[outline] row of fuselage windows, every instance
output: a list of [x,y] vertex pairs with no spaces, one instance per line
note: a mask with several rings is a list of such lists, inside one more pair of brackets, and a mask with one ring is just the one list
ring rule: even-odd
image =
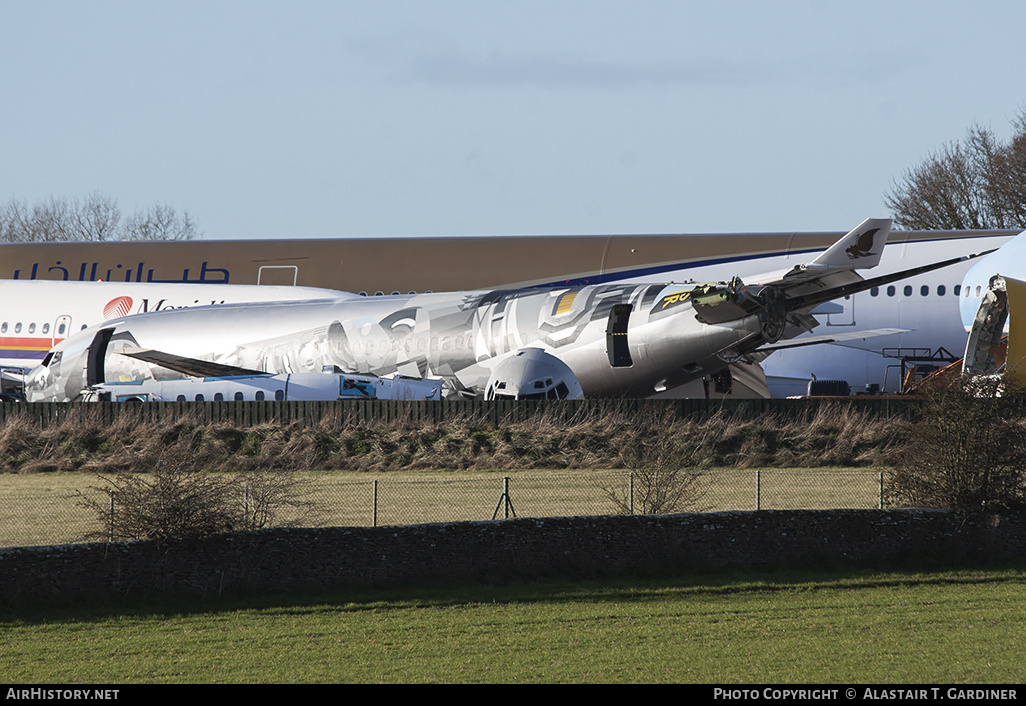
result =
[[[26,333],[30,335],[38,333],[42,335],[50,335],[51,329],[51,324],[47,322],[38,327],[35,322],[31,322],[26,325],[21,322],[10,323],[5,321],[0,324],[0,334],[5,334],[9,332],[16,334]],[[67,323],[59,323],[55,326],[53,335],[56,337],[63,337],[69,333]],[[83,324],[80,330],[87,328],[87,324]]]
[[[980,297],[983,293],[983,287],[979,285],[963,289],[961,285],[956,285],[950,289],[953,296]],[[919,295],[923,297],[931,296],[931,291],[938,296],[944,296],[948,294],[948,288],[944,285],[938,285],[933,291],[929,285],[923,285],[918,288]],[[897,286],[891,285],[885,288],[875,287],[869,290],[870,296],[877,297],[882,293],[889,297],[897,296],[899,291]],[[914,296],[916,289],[911,285],[904,285],[900,290],[902,295],[906,297]]]
[[[30,335],[37,333],[37,324],[33,321],[26,325],[21,322],[16,322],[12,325],[7,321],[0,323],[0,334],[11,332],[15,334],[26,333]],[[961,285],[955,285],[952,289],[953,296],[978,297],[982,295],[983,289],[981,285],[976,285],[973,292],[968,288],[963,291]],[[887,297],[895,297],[898,293],[898,288],[893,284],[883,289],[876,287],[869,289],[870,296],[877,297],[883,292]],[[914,295],[915,289],[910,285],[905,285],[900,292],[905,296],[909,297]],[[938,296],[945,296],[948,292],[946,285],[938,285],[933,291]],[[48,322],[38,327],[38,332],[42,335],[49,335],[51,326]],[[930,296],[932,288],[928,285],[922,285],[919,289],[920,296]],[[65,336],[65,324],[59,323],[56,328],[54,336]],[[373,296],[385,296],[382,292],[378,291]],[[367,292],[359,292],[359,296],[368,296]],[[80,329],[86,329],[87,325],[83,324]],[[399,292],[392,292],[392,295],[399,295]],[[417,292],[409,292],[410,296]]]
[[[274,391],[274,400],[281,401],[285,399],[285,395],[284,390],[279,389]],[[257,401],[264,401],[266,398],[265,392],[261,390],[256,392],[253,398]],[[245,401],[245,396],[243,392],[238,391],[233,394],[233,401]],[[225,401],[225,394],[218,392],[212,397],[212,401]],[[195,394],[194,401],[204,402],[206,397],[202,394]],[[176,401],[181,402],[188,401],[186,395],[181,394],[176,396]]]
[[[954,285],[951,289],[954,296],[964,296],[968,299],[970,296],[981,297],[983,289],[981,285],[977,285],[974,292],[969,289],[963,291],[961,285]],[[922,284],[919,288],[919,294],[924,297],[931,295],[931,286]],[[883,290],[887,296],[892,297],[897,295],[898,291],[897,286],[891,285]],[[937,296],[946,296],[949,289],[944,285],[938,285],[934,291]],[[915,289],[910,285],[905,285],[902,289],[902,294],[907,297],[913,296]],[[876,297],[880,295],[881,288],[875,287],[870,289],[870,296]],[[383,291],[376,291],[373,296],[384,296]],[[366,291],[360,291],[359,296],[370,296]],[[396,296],[402,294],[394,290],[391,295]],[[410,291],[408,295],[414,295],[418,292]],[[426,290],[425,294],[430,294],[431,290]]]

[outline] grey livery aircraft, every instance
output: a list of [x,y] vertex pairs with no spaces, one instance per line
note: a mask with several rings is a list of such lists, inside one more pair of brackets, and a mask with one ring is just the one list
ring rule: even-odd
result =
[[[345,372],[383,376],[399,375],[442,380],[445,394],[481,398],[567,397],[572,388],[589,397],[649,396],[713,374],[739,362],[754,362],[820,325],[811,312],[829,301],[964,262],[975,256],[962,256],[866,280],[855,271],[878,266],[891,225],[888,219],[868,219],[807,263],[745,279],[736,276],[720,282],[586,284],[578,282],[529,287],[367,297],[354,294],[288,302],[229,304],[138,314],[103,322],[58,343],[25,380],[29,401],[79,400],[90,387],[108,382],[165,379],[175,377],[307,373],[333,367]],[[860,338],[894,331],[855,332]]]
[[[745,279],[812,260],[842,233],[800,233],[336,239],[322,240],[59,243],[0,244],[0,366],[27,369],[39,363],[49,350],[71,333],[124,314],[215,304],[342,296],[348,291],[372,297],[444,291],[651,283],[725,282],[735,275]],[[761,366],[731,365],[735,394],[745,379],[753,394],[781,396],[802,393],[811,377],[847,379],[854,386],[893,390],[901,383],[901,367],[910,359],[942,360],[955,358],[966,342],[958,306],[974,308],[979,289],[961,287],[968,262],[838,299],[812,310],[820,325],[817,338],[832,335],[832,344],[785,350],[766,359]],[[1013,231],[963,231],[959,232],[892,232],[876,273],[890,273],[999,246],[1011,238]],[[857,335],[866,328],[890,333],[869,338]],[[704,391],[691,385],[676,392],[700,396]],[[305,286],[336,291],[318,294],[300,290]]]

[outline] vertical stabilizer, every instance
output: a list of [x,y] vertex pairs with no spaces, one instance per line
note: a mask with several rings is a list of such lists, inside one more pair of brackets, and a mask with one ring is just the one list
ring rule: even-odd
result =
[[872,219],[867,219],[810,263],[809,268],[839,268],[866,269],[874,267],[879,263],[892,223],[890,219]]

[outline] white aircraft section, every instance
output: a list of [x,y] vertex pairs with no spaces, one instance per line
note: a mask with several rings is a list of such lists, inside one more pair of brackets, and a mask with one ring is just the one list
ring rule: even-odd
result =
[[[482,398],[499,371],[516,371],[515,359],[534,348],[567,367],[587,397],[650,396],[717,373],[738,362],[764,359],[760,347],[795,337],[820,325],[812,313],[833,299],[893,284],[913,274],[963,261],[963,256],[865,281],[855,270],[874,266],[880,257],[891,222],[870,218],[811,261],[754,284],[734,276],[710,285],[663,283],[585,285],[228,305],[139,314],[112,321],[80,333],[56,346],[42,366],[31,371],[26,384],[29,400],[75,400],[96,383],[173,378],[192,369],[238,370],[238,374],[314,372],[329,364],[347,372],[382,376],[403,375],[444,380],[448,394]],[[528,365],[512,380],[521,391],[531,384]]]
[[29,280],[0,280],[0,368],[30,369],[39,363],[53,346],[74,333],[105,321],[133,314],[197,307],[263,301],[306,301],[320,299],[352,299],[355,295],[333,290],[288,286],[156,283],[92,282]]
[[[965,331],[970,331],[973,327],[982,299],[986,294],[992,278],[997,275],[1026,282],[1026,230],[1004,244],[995,252],[981,258],[971,265],[964,278],[961,296],[959,300],[961,321]],[[1004,329],[1007,334],[1007,321]]]
[[[803,393],[812,377],[848,380],[857,392],[873,384],[889,392],[898,390],[902,356],[957,356],[965,347],[966,328],[957,308],[970,311],[969,322],[978,307],[977,285],[985,292],[989,276],[977,276],[967,289],[960,284],[972,264],[968,262],[820,305],[811,312],[819,324],[814,336],[836,338],[837,343],[776,351],[762,362],[772,397]],[[302,300],[325,298],[352,300],[356,295],[330,290],[295,287],[211,284],[0,280],[0,367],[30,369],[61,339],[87,326],[129,314],[224,303]],[[943,259],[995,248],[1009,241],[1010,235],[975,236],[971,238],[935,238],[887,245],[873,274],[892,272]],[[750,284],[761,280],[760,273],[785,273],[816,255],[766,256],[740,252],[718,264],[686,268],[660,274],[661,282],[726,282],[737,275]],[[863,339],[857,333],[866,330],[900,332]],[[1005,251],[1000,262],[1026,262],[1013,251]],[[782,233],[774,242],[783,250],[791,236]],[[650,275],[621,280],[628,283],[652,282]],[[972,267],[972,274],[992,268],[981,264]]]
[[136,380],[124,382],[110,382],[94,385],[84,397],[85,401],[144,402],[153,401],[315,401],[361,399],[421,401],[436,401],[441,399],[442,384],[440,380],[413,379],[401,377],[389,378],[328,372],[269,375],[236,376],[220,378],[191,378],[171,380]]

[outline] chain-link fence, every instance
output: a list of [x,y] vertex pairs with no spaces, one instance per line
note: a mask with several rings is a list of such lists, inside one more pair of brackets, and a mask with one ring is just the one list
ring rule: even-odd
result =
[[[485,473],[385,474],[375,478],[338,473],[306,474],[296,490],[301,506],[277,517],[280,523],[295,522],[302,526],[373,526],[536,517],[636,514],[731,510],[877,508],[883,507],[884,475],[876,470],[716,470],[673,477],[613,471]],[[101,532],[101,521],[85,502],[88,497],[105,504],[109,501],[94,477],[78,474],[40,474],[33,476],[0,476],[0,547],[77,543]],[[681,494],[676,492],[685,481],[688,485]]]

